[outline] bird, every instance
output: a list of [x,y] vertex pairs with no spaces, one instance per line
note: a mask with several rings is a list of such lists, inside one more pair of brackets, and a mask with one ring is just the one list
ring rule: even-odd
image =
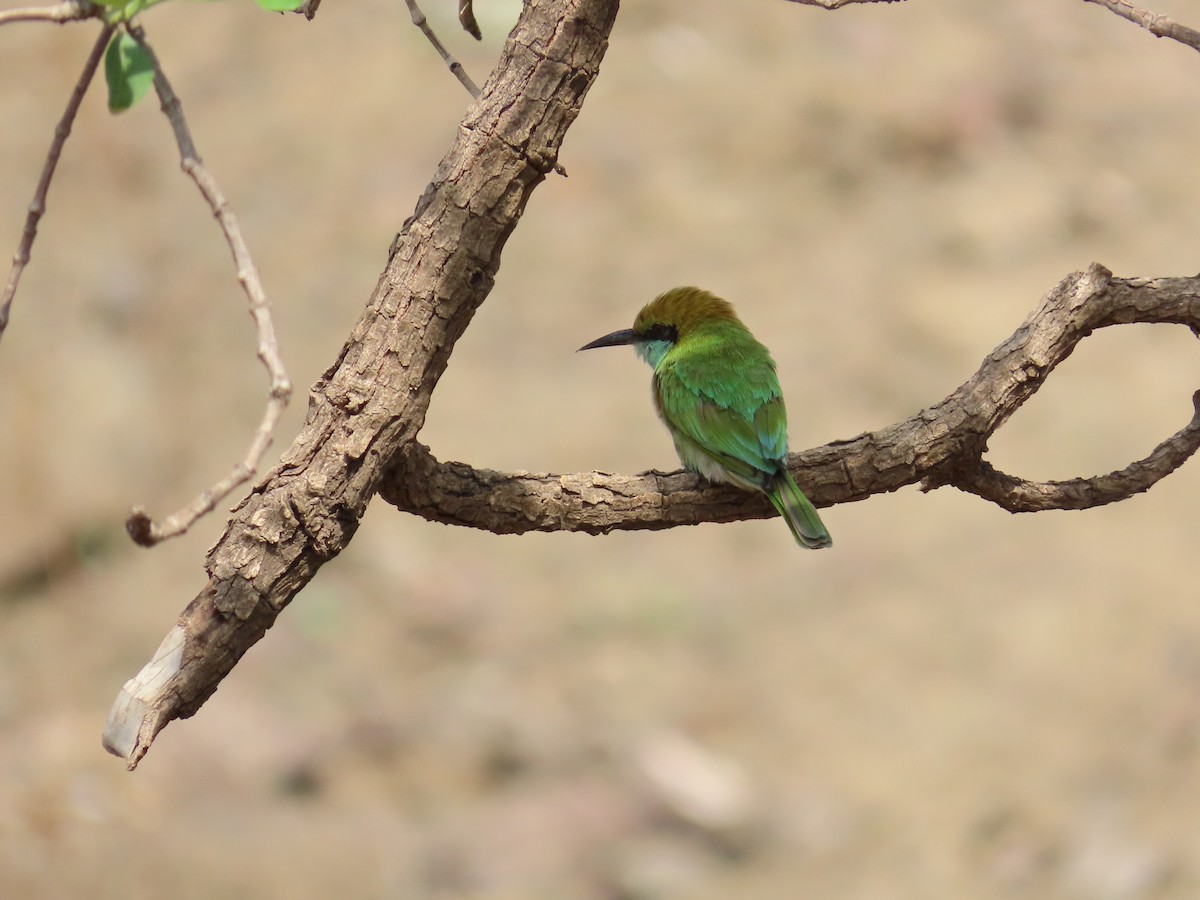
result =
[[751,334],[729,302],[697,287],[676,287],[661,294],[640,309],[632,328],[609,333],[583,346],[578,351],[629,344],[653,370],[652,395],[657,414],[668,429],[682,465],[710,481],[730,483],[742,489],[763,492],[787,524],[798,545],[815,549],[830,547],[833,540],[814,507],[787,470],[788,439],[786,410],[774,362],[768,349]]

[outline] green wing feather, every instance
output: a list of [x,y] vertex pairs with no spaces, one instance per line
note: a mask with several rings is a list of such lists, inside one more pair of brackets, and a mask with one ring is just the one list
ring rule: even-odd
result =
[[830,547],[831,539],[816,510],[786,470],[787,416],[774,364],[765,348],[746,333],[747,341],[732,340],[725,334],[718,349],[692,337],[687,348],[670,350],[656,368],[653,381],[655,405],[668,427],[684,464],[704,474],[714,474],[703,464],[705,458],[720,467],[728,480],[744,488],[762,490],[785,521],[798,544],[812,548]]
[[787,416],[773,362],[763,346],[750,338],[751,346],[725,339],[719,353],[707,352],[703,343],[694,343],[684,352],[669,352],[655,371],[655,400],[660,414],[675,436],[683,438],[725,469],[737,480],[750,481],[753,486],[763,490],[771,477],[780,470],[787,453]]

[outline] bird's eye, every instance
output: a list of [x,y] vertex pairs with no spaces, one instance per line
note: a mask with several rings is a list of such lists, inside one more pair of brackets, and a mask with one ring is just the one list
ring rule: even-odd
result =
[[652,325],[640,334],[639,338],[646,341],[663,341],[673,343],[677,342],[678,336],[676,326],[661,323],[657,323]]

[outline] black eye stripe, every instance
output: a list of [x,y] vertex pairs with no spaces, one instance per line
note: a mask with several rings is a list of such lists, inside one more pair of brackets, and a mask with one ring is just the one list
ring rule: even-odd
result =
[[641,332],[638,336],[639,340],[650,341],[664,341],[672,343],[676,342],[678,338],[678,333],[676,327],[672,325],[658,323]]

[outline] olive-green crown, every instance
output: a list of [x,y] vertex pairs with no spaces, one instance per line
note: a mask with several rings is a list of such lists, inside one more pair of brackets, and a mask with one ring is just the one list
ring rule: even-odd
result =
[[674,288],[663,293],[647,304],[636,316],[633,331],[639,336],[668,329],[673,331],[677,339],[684,337],[698,326],[720,321],[731,322],[745,328],[730,303],[703,289],[689,286]]

